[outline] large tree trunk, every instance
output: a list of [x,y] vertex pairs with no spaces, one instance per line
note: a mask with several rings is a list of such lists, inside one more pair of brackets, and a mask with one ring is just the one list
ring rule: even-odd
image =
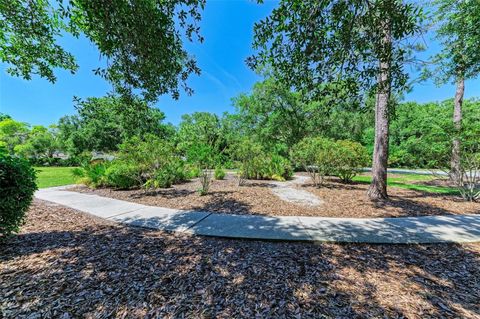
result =
[[378,77],[378,86],[376,95],[375,114],[375,135],[373,159],[372,174],[372,180],[367,193],[371,200],[380,200],[388,198],[387,189],[387,173],[388,157],[389,135],[389,103],[391,91],[390,62],[391,54],[391,33],[389,20],[382,27],[383,33],[382,46],[386,53],[380,59],[379,65],[380,69]]
[[453,120],[455,132],[452,145],[451,164],[451,169],[450,176],[453,181],[457,181],[461,178],[460,161],[460,141],[459,134],[461,129],[462,113],[462,108],[464,93],[464,86],[465,86],[463,77],[458,77],[456,83],[456,91],[455,95],[454,104]]

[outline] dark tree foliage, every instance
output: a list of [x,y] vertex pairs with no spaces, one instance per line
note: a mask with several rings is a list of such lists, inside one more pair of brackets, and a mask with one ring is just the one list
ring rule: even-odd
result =
[[200,72],[193,57],[189,56],[184,47],[184,40],[203,40],[199,33],[198,23],[201,17],[200,13],[204,6],[206,0],[115,0],[111,1],[97,0],[59,0],[55,3],[45,0],[0,0],[0,59],[10,65],[9,73],[29,79],[34,73],[55,82],[54,68],[63,68],[74,72],[77,68],[74,57],[57,44],[57,40],[64,31],[77,36],[83,33],[96,45],[102,56],[108,60],[106,69],[99,68],[95,72],[103,76],[112,83],[117,92],[127,96],[139,93],[148,101],[153,101],[163,94],[169,94],[178,99],[180,92],[179,88],[183,88],[188,94],[192,91],[186,84],[189,74]]
[[35,0],[31,1],[13,0],[0,0],[0,60],[10,66],[7,71],[12,75],[21,77],[28,80],[35,74],[47,79],[51,82],[55,82],[56,78],[53,69],[58,68],[69,70],[74,73],[78,67],[72,54],[56,43],[62,31],[68,31],[68,27],[63,21],[63,16],[58,10],[54,10],[48,0]]
[[[312,1],[290,0],[282,0],[277,8],[272,11],[271,15],[255,24],[253,46],[258,50],[257,54],[248,58],[247,63],[253,69],[268,66],[272,68],[274,75],[287,84],[314,97],[329,95],[334,91],[345,96],[364,97],[364,92],[370,92],[377,84],[377,77],[380,71],[379,60],[391,60],[390,71],[393,89],[402,90],[408,86],[408,75],[403,66],[410,59],[410,55],[416,47],[409,38],[414,36],[419,30],[421,11],[415,4],[393,0],[318,0]],[[392,46],[382,42],[382,25],[388,17],[392,34]]]
[[321,125],[318,120],[322,115],[326,115],[322,103],[316,102],[305,102],[300,93],[294,92],[280,82],[275,81],[272,77],[261,82],[256,83],[251,94],[241,94],[237,97],[233,99],[233,103],[236,108],[238,115],[249,135],[253,136],[267,149],[272,149],[277,145],[287,150],[307,135],[321,128]]
[[480,73],[480,1],[476,0],[456,1],[458,0],[434,0],[435,9],[433,18],[436,28],[436,39],[442,44],[441,51],[432,58],[434,69],[429,75],[434,77],[438,84],[443,84],[450,81],[456,82],[458,78],[468,79],[477,77]]
[[0,122],[7,119],[11,119],[11,116],[7,114],[1,113],[0,111]]

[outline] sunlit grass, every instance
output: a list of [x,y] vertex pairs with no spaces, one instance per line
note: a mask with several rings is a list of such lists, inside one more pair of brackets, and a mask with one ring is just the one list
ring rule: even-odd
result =
[[37,174],[37,187],[42,188],[67,185],[75,183],[75,178],[72,174],[73,167],[35,167]]
[[[394,174],[394,177],[388,177],[387,182],[388,187],[389,186],[418,191],[434,193],[442,194],[453,195],[459,194],[458,190],[452,187],[443,186],[427,185],[420,184],[414,182],[425,182],[433,180],[439,178],[431,175],[413,174]],[[371,176],[362,175],[356,176],[353,180],[356,182],[367,183],[371,183]]]

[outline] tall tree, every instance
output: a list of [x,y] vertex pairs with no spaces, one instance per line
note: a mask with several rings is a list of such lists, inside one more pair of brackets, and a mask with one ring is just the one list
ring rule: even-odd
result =
[[207,112],[195,112],[191,114],[184,114],[180,123],[176,137],[177,143],[179,148],[182,152],[186,152],[193,145],[206,145],[221,152],[221,148],[224,147],[224,138],[222,135],[222,123],[220,118],[216,114]]
[[434,18],[437,25],[436,34],[442,45],[442,51],[433,57],[433,61],[436,66],[434,73],[438,84],[444,84],[450,81],[454,82],[456,86],[454,101],[453,124],[454,122],[455,132],[452,143],[451,164],[451,178],[455,180],[459,178],[460,170],[461,148],[461,142],[460,138],[462,126],[462,108],[465,89],[465,80],[477,77],[480,71],[480,1],[476,0],[436,0],[434,3],[436,10],[434,13]]
[[241,94],[233,99],[233,103],[237,111],[240,118],[248,129],[250,135],[254,136],[262,145],[268,149],[275,147],[285,148],[288,155],[288,149],[298,142],[310,132],[321,129],[319,126],[313,127],[318,122],[321,114],[322,104],[319,102],[305,102],[300,94],[291,90],[283,84],[272,78],[268,78],[263,81],[256,83],[251,94]]
[[78,68],[74,56],[57,43],[58,38],[66,31],[77,37],[82,33],[96,45],[101,55],[108,60],[107,68],[95,70],[112,83],[116,91],[128,96],[140,91],[144,98],[150,101],[156,100],[161,94],[169,94],[178,99],[180,86],[190,93],[191,89],[185,84],[190,73],[200,73],[196,63],[184,48],[184,38],[201,41],[198,24],[206,0],[115,0],[111,1],[97,0],[57,0],[57,3],[46,0],[0,0],[0,60],[9,66],[8,73],[30,79],[34,73],[52,82],[56,80],[54,68],[62,68],[75,72]]
[[140,99],[129,99],[125,100],[117,96],[108,95],[108,96],[97,98],[88,98],[84,100],[77,100],[75,106],[78,112],[78,115],[66,116],[60,119],[58,126],[59,139],[64,141],[64,147],[69,153],[76,154],[86,151],[104,151],[109,152],[117,150],[120,143],[134,136],[142,137],[148,134],[152,134],[164,138],[168,136],[170,130],[166,125],[162,123],[165,117],[161,111],[148,105]]
[[408,74],[404,69],[404,65],[411,55],[414,41],[413,36],[420,31],[422,10],[413,3],[397,0],[318,0],[313,2],[297,0],[281,0],[278,7],[267,18],[254,25],[254,47],[260,52],[246,61],[254,69],[267,65],[271,67],[276,77],[288,85],[296,88],[313,99],[334,94],[344,93],[336,101],[342,101],[349,97],[352,102],[359,101],[370,93],[376,93],[375,118],[376,124],[375,145],[373,159],[373,180],[368,192],[369,196],[372,200],[387,198],[386,181],[388,155],[389,99],[392,91],[401,91],[407,87]]
[[24,143],[28,136],[29,128],[28,124],[21,122],[16,121],[10,118],[0,121],[0,147],[5,147],[10,154],[14,154],[14,150],[17,145]]

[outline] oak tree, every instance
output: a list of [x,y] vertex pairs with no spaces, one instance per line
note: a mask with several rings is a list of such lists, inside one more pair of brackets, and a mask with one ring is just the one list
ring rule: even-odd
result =
[[125,96],[129,96],[140,93],[147,101],[155,101],[161,94],[169,94],[178,99],[181,87],[189,94],[192,90],[187,86],[186,81],[190,74],[200,72],[193,57],[184,48],[184,41],[203,40],[200,34],[198,24],[206,0],[115,0],[111,1],[97,0],[59,0],[55,1],[41,0],[0,0],[0,60],[8,65],[8,73],[28,79],[34,75],[38,75],[52,82],[56,82],[55,69],[60,68],[75,72],[78,67],[74,56],[59,44],[58,40],[65,32],[75,36],[84,35],[97,47],[102,57],[107,60],[106,67],[96,69],[95,73],[102,75],[113,84],[115,91]]
[[401,91],[408,86],[408,74],[405,70],[405,63],[411,58],[411,54],[415,47],[415,35],[421,31],[422,9],[413,3],[397,0],[337,0],[333,1],[321,0],[312,1],[290,0],[281,0],[277,8],[266,18],[255,24],[253,46],[259,51],[246,62],[254,69],[266,66],[271,67],[277,78],[314,99],[339,92],[348,92],[348,96],[342,95],[341,100],[349,99],[353,102],[358,101],[372,92],[376,94],[375,113],[375,142],[373,158],[373,180],[368,192],[370,198],[374,200],[387,198],[386,184],[388,155],[389,103],[392,91]]

